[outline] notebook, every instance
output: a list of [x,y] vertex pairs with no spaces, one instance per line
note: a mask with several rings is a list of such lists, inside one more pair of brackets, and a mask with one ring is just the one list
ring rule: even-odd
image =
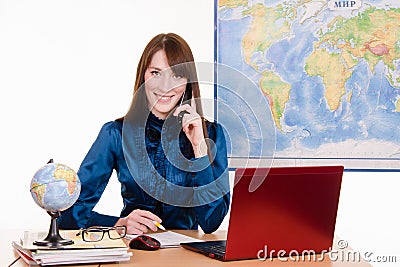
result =
[[[277,257],[278,251],[280,257],[284,256],[281,252],[290,253],[297,252],[301,255],[302,251],[312,251],[316,253],[327,252],[332,246],[338,205],[343,171],[343,166],[314,166],[310,167],[243,168],[235,169],[235,183],[233,188],[231,208],[228,230],[227,240],[201,242],[181,243],[182,247],[222,261],[246,259]],[[252,184],[258,184],[258,188],[254,190]]]

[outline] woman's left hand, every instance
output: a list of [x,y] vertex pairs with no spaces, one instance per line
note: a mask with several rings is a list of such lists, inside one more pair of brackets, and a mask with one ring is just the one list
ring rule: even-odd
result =
[[207,155],[207,146],[204,138],[203,131],[202,121],[200,116],[196,110],[196,106],[194,98],[191,99],[191,104],[185,104],[181,106],[178,106],[173,114],[174,116],[178,116],[179,112],[186,111],[187,113],[183,115],[182,120],[182,129],[191,143],[192,145],[195,157],[198,158]]

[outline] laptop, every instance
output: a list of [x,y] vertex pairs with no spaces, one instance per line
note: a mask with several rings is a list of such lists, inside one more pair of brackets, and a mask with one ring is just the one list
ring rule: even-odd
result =
[[[344,166],[309,166],[305,167],[244,168],[240,168],[235,170],[235,183],[233,189],[230,216],[226,240],[199,242],[181,243],[182,247],[222,261],[259,258],[264,259],[278,256],[283,257],[294,251],[300,253],[310,251],[317,253],[327,252],[332,248],[343,170]],[[258,188],[249,191],[254,183],[258,184]]]

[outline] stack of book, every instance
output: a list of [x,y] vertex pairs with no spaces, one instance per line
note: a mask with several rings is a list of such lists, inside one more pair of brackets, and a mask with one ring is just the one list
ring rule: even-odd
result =
[[64,238],[74,240],[73,244],[55,248],[50,247],[33,245],[33,242],[37,240],[43,240],[46,236],[48,232],[24,232],[24,236],[18,241],[13,241],[12,244],[15,250],[28,265],[32,266],[39,265],[44,266],[73,264],[96,263],[112,262],[129,261],[132,253],[128,251],[128,247],[123,239],[108,239],[107,233],[102,240],[97,242],[86,242],[82,240],[81,236],[77,236],[78,230],[61,230],[60,235]]

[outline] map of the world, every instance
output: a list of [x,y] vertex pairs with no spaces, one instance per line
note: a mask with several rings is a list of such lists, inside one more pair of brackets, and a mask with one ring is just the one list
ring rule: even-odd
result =
[[[277,159],[317,160],[332,159],[343,163],[349,168],[385,168],[400,169],[400,0],[364,0],[342,1],[312,0],[285,1],[279,0],[252,1],[248,0],[218,0],[216,4],[216,62],[237,71],[251,81],[264,102],[257,100],[246,101],[246,96],[254,89],[244,86],[234,86],[233,94],[218,87],[217,94],[221,112],[218,118],[230,129],[235,129],[228,118],[231,114],[223,111],[223,106],[235,104],[234,95],[247,103],[249,109],[255,114],[254,119],[244,122],[244,133],[234,130],[229,131],[231,157],[272,156]],[[243,119],[247,111],[237,107],[244,106],[238,102],[233,112]],[[230,79],[221,71],[218,75],[218,83]],[[267,131],[274,132],[261,136],[266,122]],[[245,138],[249,143],[247,147],[240,144]],[[274,144],[266,145],[272,138],[276,139]],[[256,115],[265,113],[266,119]],[[258,133],[248,129],[259,128]],[[261,142],[265,148],[259,152]]]

